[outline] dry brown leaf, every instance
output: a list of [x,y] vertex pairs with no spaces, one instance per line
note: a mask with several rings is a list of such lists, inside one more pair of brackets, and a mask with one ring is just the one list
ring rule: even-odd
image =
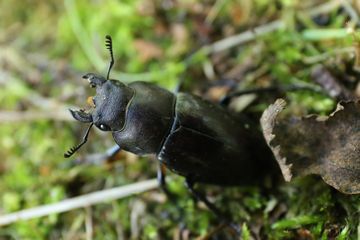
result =
[[231,19],[235,26],[240,26],[247,23],[249,20],[251,16],[253,6],[253,2],[251,1],[234,1],[230,6],[229,12],[230,12]]
[[163,53],[162,49],[154,43],[142,39],[138,39],[134,41],[134,46],[138,53],[141,60],[141,61],[146,62],[152,59],[158,58],[162,57]]
[[189,39],[189,33],[184,24],[176,23],[171,25],[171,32],[173,43],[172,42],[172,47],[168,50],[170,55],[172,56],[176,56],[184,53],[187,51],[187,47]]
[[261,118],[261,123],[265,139],[272,150],[281,169],[283,175],[286,181],[290,181],[292,177],[301,176],[312,174],[317,174],[321,176],[325,182],[340,191],[347,194],[360,194],[360,102],[356,101],[342,102],[338,104],[337,110],[328,117],[323,117],[311,116],[303,118],[279,119],[279,113],[286,107],[286,102],[282,99],[278,99],[275,103],[269,106],[264,112]]

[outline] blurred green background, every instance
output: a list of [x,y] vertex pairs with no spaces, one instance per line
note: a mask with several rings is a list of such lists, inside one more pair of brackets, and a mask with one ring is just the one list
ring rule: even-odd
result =
[[[80,108],[86,106],[86,98],[94,93],[80,76],[90,71],[106,75],[109,57],[104,45],[104,36],[108,34],[113,38],[115,65],[111,77],[126,82],[140,80],[152,82],[173,91],[181,78],[185,78],[184,89],[214,101],[220,98],[229,89],[216,86],[223,80],[232,79],[235,88],[264,87],[276,84],[299,84],[318,87],[311,78],[311,68],[317,64],[323,64],[341,72],[357,57],[355,35],[348,33],[346,28],[359,26],[359,3],[350,1],[246,0],[228,0],[206,1],[186,0],[70,1],[1,0],[0,6],[0,215],[53,202],[98,190],[124,185],[155,177],[157,165],[155,159],[141,158],[125,153],[119,154],[119,160],[100,164],[91,164],[81,161],[87,154],[103,152],[114,144],[111,135],[97,130],[92,131],[88,143],[71,159],[63,159],[63,153],[79,141],[86,127],[72,120],[67,108]],[[282,182],[265,187],[247,186],[225,189],[214,187],[203,188],[217,205],[233,214],[236,221],[242,224],[242,239],[357,239],[360,231],[359,219],[360,197],[341,194],[325,184],[319,177],[305,177],[286,184]],[[88,209],[81,209],[28,221],[22,221],[0,228],[0,239],[180,239],[194,239],[209,233],[219,225],[217,219],[201,205],[196,204],[185,189],[181,177],[171,174],[170,188],[178,197],[178,205],[168,202],[160,189],[136,196],[96,205]],[[286,93],[291,107],[301,116],[310,113],[327,114],[335,107],[335,101],[323,94],[308,92]],[[265,24],[277,20],[281,21],[281,27],[231,48],[222,42],[225,49],[221,51],[203,47]],[[270,102],[258,102],[251,110],[260,114]],[[222,239],[235,237],[222,229],[217,235]],[[356,78],[350,85],[355,90],[357,82]],[[85,226],[89,218],[92,226]]]

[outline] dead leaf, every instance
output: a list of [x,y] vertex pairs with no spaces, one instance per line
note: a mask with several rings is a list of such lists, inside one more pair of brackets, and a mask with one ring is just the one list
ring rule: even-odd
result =
[[268,144],[276,158],[286,181],[290,181],[293,177],[314,174],[320,175],[326,183],[340,191],[347,194],[360,194],[360,102],[356,101],[340,102],[336,111],[329,116],[320,118],[314,115],[303,118],[294,118],[279,120],[279,113],[286,107],[286,102],[282,99],[278,99],[275,103],[269,106],[264,112],[261,118],[261,124],[264,136]]
[[142,39],[138,39],[134,41],[134,46],[137,51],[142,62],[146,62],[152,59],[154,59],[162,57],[163,53],[162,49],[154,43]]
[[230,9],[229,10],[231,18],[232,21],[235,26],[240,26],[247,23],[249,20],[250,19],[253,6],[253,5],[252,1],[234,1],[233,4],[230,5]]
[[183,24],[177,23],[171,25],[171,33],[173,42],[172,47],[168,50],[170,55],[172,56],[176,56],[184,53],[188,50],[187,49],[189,38],[189,34],[186,28]]
[[140,16],[154,16],[156,12],[156,9],[154,1],[144,0],[137,2],[136,8],[137,12]]
[[219,102],[221,98],[227,94],[229,92],[230,88],[229,86],[213,86],[215,87],[210,87],[206,93],[205,94],[205,98],[208,99],[213,102]]

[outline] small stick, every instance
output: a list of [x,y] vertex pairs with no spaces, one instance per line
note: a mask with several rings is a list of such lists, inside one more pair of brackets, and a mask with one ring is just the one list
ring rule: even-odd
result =
[[62,109],[60,110],[50,111],[40,110],[32,111],[34,110],[20,111],[0,111],[0,123],[9,122],[11,123],[16,122],[33,121],[37,121],[47,119],[59,121],[73,121],[74,119],[68,113],[67,109]]
[[207,54],[224,51],[225,50],[250,41],[254,40],[256,37],[264,35],[268,33],[273,32],[280,29],[285,27],[285,23],[281,20],[276,20],[271,22],[254,28],[233,36],[222,39],[209,45],[207,45],[201,48],[202,51]]
[[114,200],[126,197],[131,195],[140,193],[154,189],[158,187],[158,183],[157,179],[153,179],[127,185],[99,191],[68,199],[55,203],[41,206],[33,208],[23,210],[5,215],[0,216],[0,226],[7,225],[19,221],[45,216],[52,214],[66,212],[74,209],[87,207],[96,204]]
[[[220,40],[211,44],[203,46],[199,51],[207,55],[212,54],[210,53],[220,52],[225,50],[248,42],[253,40],[257,37],[273,32],[286,27],[286,25],[284,21],[280,19],[270,22],[265,24],[229,37]],[[333,0],[335,1],[330,1],[326,3],[312,8],[312,9],[303,11],[311,16],[315,16],[322,13],[326,13],[331,11],[339,6],[340,4],[339,0]]]
[[86,214],[85,223],[86,239],[87,240],[92,240],[93,238],[93,228],[92,211],[91,206],[87,206],[85,209]]
[[341,0],[341,4],[346,12],[347,12],[349,16],[354,23],[359,23],[360,18],[357,12],[353,7],[351,3],[347,0]]

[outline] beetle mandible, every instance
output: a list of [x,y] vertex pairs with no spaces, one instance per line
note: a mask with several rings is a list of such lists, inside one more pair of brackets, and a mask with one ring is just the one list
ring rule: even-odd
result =
[[[254,181],[261,174],[261,170],[266,168],[262,156],[265,145],[264,141],[255,136],[254,132],[246,127],[239,117],[218,104],[209,102],[189,93],[173,93],[150,83],[138,81],[126,85],[118,80],[109,79],[109,74],[114,62],[111,37],[106,35],[106,45],[110,52],[111,60],[106,78],[90,72],[82,77],[90,82],[90,87],[96,88],[96,95],[92,98],[95,106],[92,111],[76,110],[70,110],[73,117],[77,120],[84,123],[91,123],[81,144],[70,149],[64,156],[69,157],[75,152],[86,142],[90,129],[94,125],[103,131],[111,131],[115,141],[122,149],[139,155],[150,154],[155,154],[160,163],[177,174],[184,176],[187,184],[194,194],[193,183],[204,183],[226,185],[235,185]],[[160,170],[158,178],[162,184],[164,180]],[[207,200],[202,199],[213,211],[214,209]]]

